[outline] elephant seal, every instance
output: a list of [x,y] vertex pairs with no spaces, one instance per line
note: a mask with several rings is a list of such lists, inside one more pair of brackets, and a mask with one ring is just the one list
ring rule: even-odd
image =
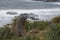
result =
[[26,34],[25,23],[27,18],[24,16],[18,16],[16,22],[16,28],[15,26],[17,36],[24,36]]

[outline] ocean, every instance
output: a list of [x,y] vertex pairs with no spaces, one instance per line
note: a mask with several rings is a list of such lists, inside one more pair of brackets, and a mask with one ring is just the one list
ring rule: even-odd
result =
[[[3,25],[10,23],[11,23],[11,22],[14,17],[19,15],[23,13],[33,13],[37,15],[39,15],[39,19],[42,20],[49,20],[56,16],[60,15],[60,2],[11,2],[13,3],[8,2],[4,3],[0,2],[0,26]],[[11,15],[5,14],[9,11],[17,12],[19,14],[15,15]]]

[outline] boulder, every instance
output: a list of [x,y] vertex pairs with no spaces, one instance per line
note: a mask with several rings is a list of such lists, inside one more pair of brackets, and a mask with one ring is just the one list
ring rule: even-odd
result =
[[7,14],[12,15],[17,15],[17,12],[9,12],[11,11],[7,12]]
[[23,16],[27,18],[27,19],[38,20],[39,20],[39,16],[33,13],[27,13],[29,14],[25,13],[20,15],[21,16]]

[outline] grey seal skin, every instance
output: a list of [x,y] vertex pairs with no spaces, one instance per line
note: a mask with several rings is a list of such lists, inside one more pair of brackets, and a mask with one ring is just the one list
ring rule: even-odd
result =
[[25,35],[26,34],[25,23],[27,18],[24,16],[18,16],[16,23],[15,32],[16,30],[16,35],[20,37]]

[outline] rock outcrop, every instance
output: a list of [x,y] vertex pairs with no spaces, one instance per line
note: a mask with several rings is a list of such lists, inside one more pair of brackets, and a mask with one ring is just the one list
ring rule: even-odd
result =
[[35,20],[39,20],[39,16],[33,13],[23,13],[25,14],[21,14],[20,16],[24,16],[28,19]]
[[9,11],[5,14],[13,15],[17,15],[19,13],[15,12],[11,12]]

